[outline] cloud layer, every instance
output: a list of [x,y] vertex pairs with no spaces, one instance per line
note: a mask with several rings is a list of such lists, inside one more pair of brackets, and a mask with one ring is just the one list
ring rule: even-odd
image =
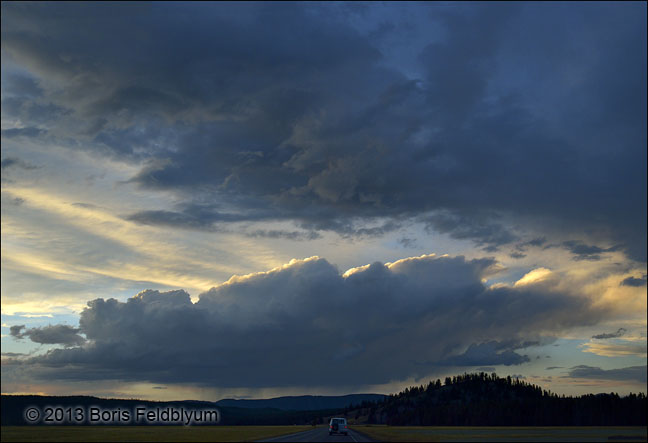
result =
[[[2,4],[3,118],[15,127],[3,128],[3,137],[53,143],[140,165],[140,171],[129,181],[147,190],[170,191],[181,202],[172,207],[141,208],[123,216],[140,223],[216,231],[230,222],[288,220],[309,230],[332,230],[346,235],[363,234],[367,223],[389,219],[376,235],[395,228],[402,220],[417,220],[457,239],[470,239],[491,250],[518,240],[512,226],[557,226],[567,238],[585,233],[602,247],[568,243],[578,258],[593,260],[612,246],[622,248],[635,260],[646,260],[646,3],[526,4],[497,5],[424,4],[410,5],[422,19],[416,38],[400,32],[411,24],[401,20],[404,11],[393,3],[370,10],[363,6],[304,4],[64,4]],[[401,34],[417,43],[406,61],[395,56]]]
[[637,366],[615,369],[605,370],[598,367],[594,367],[586,365],[578,365],[578,366],[571,368],[569,372],[569,377],[602,380],[627,381],[633,381],[646,384],[647,379],[647,366]]
[[363,386],[430,375],[442,368],[524,364],[529,358],[514,351],[534,345],[538,340],[572,327],[596,323],[603,314],[588,299],[562,290],[557,280],[547,279],[513,287],[486,288],[481,280],[496,269],[493,259],[466,260],[462,257],[437,257],[430,255],[385,264],[375,263],[340,274],[334,266],[319,257],[295,261],[267,272],[238,276],[204,293],[195,304],[184,290],[162,292],[147,290],[125,301],[96,299],[82,312],[78,332],[86,336],[87,342],[71,348],[51,350],[40,356],[13,362],[37,378],[77,380],[115,380],[191,384],[220,387],[341,386]]

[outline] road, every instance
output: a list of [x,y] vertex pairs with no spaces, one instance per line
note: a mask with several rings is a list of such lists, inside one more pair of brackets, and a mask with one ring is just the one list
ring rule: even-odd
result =
[[334,434],[329,436],[328,431],[328,427],[316,427],[314,429],[293,434],[286,435],[265,440],[260,440],[264,442],[373,442],[370,438],[353,430],[349,430],[349,435],[345,436],[341,434]]

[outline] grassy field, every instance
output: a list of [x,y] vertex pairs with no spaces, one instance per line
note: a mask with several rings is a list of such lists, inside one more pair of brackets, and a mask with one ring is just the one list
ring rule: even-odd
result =
[[[265,439],[312,429],[312,426],[212,426],[191,427],[173,426],[114,426],[2,426],[1,431],[1,442],[23,441],[66,442],[129,441],[138,442],[154,441],[158,442],[251,441]],[[350,427],[378,441],[432,442],[437,441],[571,441],[577,442],[646,441],[647,427],[399,427],[354,425]]]
[[10,426],[1,426],[1,442],[29,442],[33,441],[54,442],[99,442],[103,441],[162,442],[208,442],[253,441],[312,429],[312,426],[198,426],[192,427],[172,426]]
[[561,441],[586,442],[631,441],[646,441],[648,428],[644,427],[423,427],[397,427],[374,425],[355,425],[350,428],[369,436],[376,441],[432,442],[441,441]]

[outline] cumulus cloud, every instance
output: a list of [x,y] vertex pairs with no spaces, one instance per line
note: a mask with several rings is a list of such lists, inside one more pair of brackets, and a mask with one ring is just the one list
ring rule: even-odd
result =
[[536,283],[548,280],[555,279],[556,275],[550,270],[546,268],[538,268],[533,270],[532,270],[526,274],[521,278],[515,282],[514,286],[522,286],[530,284],[536,284]]
[[481,280],[497,270],[495,260],[426,255],[383,264],[378,262],[341,273],[322,257],[299,260],[266,272],[234,277],[201,295],[195,304],[184,290],[162,292],[147,290],[123,302],[113,299],[95,299],[81,314],[78,331],[66,327],[68,334],[84,334],[88,342],[66,349],[55,349],[20,363],[37,378],[78,380],[111,379],[233,387],[370,385],[430,374],[450,364],[458,366],[511,365],[524,364],[529,358],[513,351],[536,344],[539,337],[576,326],[596,323],[603,314],[586,298],[560,290],[550,278],[517,287],[485,287]]
[[28,338],[35,343],[44,344],[61,344],[69,347],[74,346],[78,346],[84,344],[86,340],[79,333],[80,329],[65,325],[59,324],[25,329],[25,325],[15,325],[10,327],[10,335],[17,339]]
[[[395,3],[375,7],[383,29],[366,29],[316,3],[265,4],[25,4],[8,2],[2,6],[3,70],[25,73],[3,78],[3,117],[23,122],[23,127],[3,130],[3,137],[34,137],[144,166],[130,181],[145,189],[172,192],[180,201],[214,206],[212,210],[196,212],[190,203],[175,209],[152,207],[127,215],[132,221],[210,231],[233,221],[291,220],[297,225],[363,236],[362,227],[382,218],[426,220],[430,229],[473,241],[491,251],[518,238],[513,226],[533,219],[536,228],[553,219],[567,234],[591,232],[597,242],[621,246],[633,259],[646,261],[646,7],[645,3],[570,5],[506,4],[494,9],[483,5],[414,5],[419,15],[434,20],[417,31],[416,49],[405,64],[386,55],[400,52],[375,36],[402,28]],[[595,260],[596,251],[576,256]]]

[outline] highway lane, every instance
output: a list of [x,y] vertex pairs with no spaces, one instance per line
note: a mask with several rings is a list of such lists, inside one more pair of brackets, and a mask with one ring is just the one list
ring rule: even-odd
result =
[[265,440],[260,440],[264,442],[370,442],[374,441],[364,435],[352,430],[349,430],[349,435],[345,436],[341,434],[328,435],[328,426],[325,427],[317,427],[309,430]]

